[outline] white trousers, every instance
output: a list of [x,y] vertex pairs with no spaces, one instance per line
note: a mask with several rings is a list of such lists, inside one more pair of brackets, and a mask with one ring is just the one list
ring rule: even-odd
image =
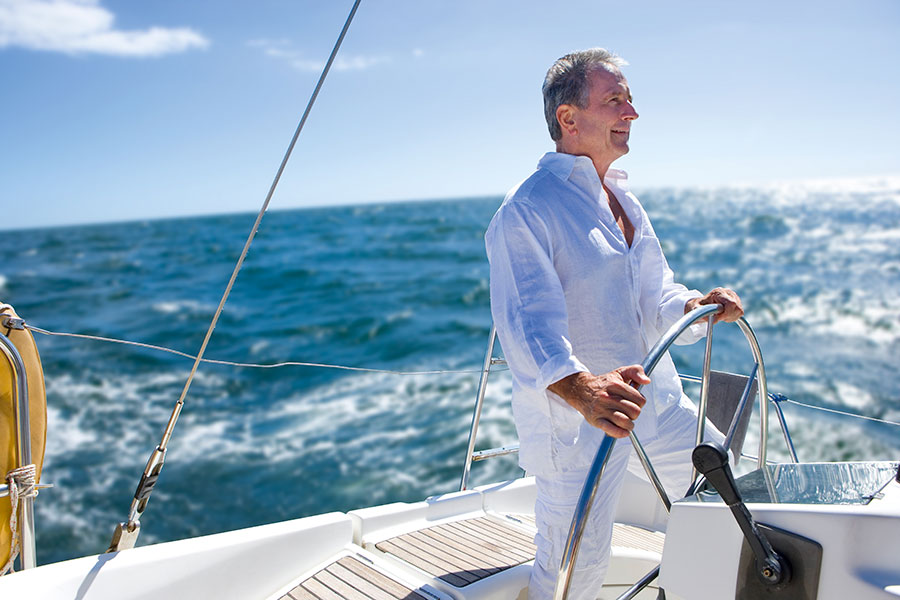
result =
[[[572,577],[568,595],[568,600],[594,600],[599,593],[608,568],[614,516],[626,469],[647,480],[645,472],[628,439],[617,439],[602,475],[585,527]],[[528,600],[548,600],[552,598],[571,522],[589,467],[546,477],[536,477],[537,493],[535,512],[538,532],[535,538],[537,553],[529,584]],[[658,439],[643,445],[658,476],[672,501],[683,497],[689,485],[692,468],[691,455],[696,439],[697,409],[684,395],[680,403],[669,408],[659,416]],[[705,439],[722,443],[725,437],[707,420]]]

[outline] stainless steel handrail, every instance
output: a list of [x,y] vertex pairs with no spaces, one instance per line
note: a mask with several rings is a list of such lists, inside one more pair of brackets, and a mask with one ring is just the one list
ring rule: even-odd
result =
[[758,392],[760,411],[760,434],[757,468],[762,469],[766,464],[766,452],[768,440],[768,393],[766,373],[761,351],[755,334],[745,318],[741,317],[736,322],[744,334],[755,360],[758,385]]
[[[0,484],[0,498],[7,497],[9,496],[9,488],[8,484]],[[39,490],[54,488],[54,484],[35,484],[33,489]]]
[[519,444],[513,444],[511,445],[474,452],[471,455],[471,461],[476,462],[489,459],[516,453],[519,451]]
[[[594,495],[615,440],[605,435],[590,469],[574,512],[558,574],[553,600],[566,600],[581,538]],[[717,305],[702,305],[684,316],[671,326],[650,351],[642,364],[645,373],[649,375],[672,344],[690,325],[705,317],[709,317],[721,307]],[[744,333],[756,361],[760,402],[761,428],[758,467],[762,468],[765,464],[765,448],[767,441],[768,397],[764,365],[756,336],[745,319],[742,317],[736,322]],[[648,474],[667,510],[671,507],[664,491],[661,486],[651,465],[633,432],[629,436]],[[704,368],[703,388],[708,388],[709,370]],[[702,412],[698,418],[703,421],[706,415]],[[711,346],[707,343],[707,354]]]
[[482,409],[492,362],[493,354],[493,350],[496,338],[496,327],[492,324],[490,331],[488,343],[478,388],[476,402],[470,430],[463,473],[461,478],[460,487],[460,492],[467,489],[473,458],[474,447]]
[[[14,344],[0,332],[0,350],[9,363],[15,382],[13,388],[17,438],[17,448],[18,464],[16,468],[32,464],[31,434],[28,390],[26,369],[23,359]],[[21,568],[26,569],[34,568],[36,564],[34,509],[33,497],[27,496],[19,500],[18,524]]]
[[780,405],[780,402],[788,399],[784,396],[779,394],[772,394],[771,399],[776,410],[776,414],[780,424],[785,442],[792,460],[792,462],[797,463],[799,462],[795,447],[786,422],[783,411]]

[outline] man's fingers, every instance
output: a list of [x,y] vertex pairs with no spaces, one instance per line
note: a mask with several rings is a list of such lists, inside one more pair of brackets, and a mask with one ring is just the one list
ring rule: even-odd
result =
[[616,438],[623,438],[628,436],[633,428],[633,423],[626,419],[629,424],[627,429],[619,426],[607,419],[601,419],[597,423],[593,424],[609,436]]
[[717,303],[723,307],[721,311],[717,314],[716,320],[723,320],[727,322],[733,322],[740,318],[744,313],[742,306],[739,299],[735,297],[734,299],[726,297],[722,297]]
[[699,304],[719,304],[721,307],[714,317],[714,323],[720,321],[733,322],[740,318],[744,313],[740,298],[734,291],[727,288],[716,288],[699,300]]
[[[607,422],[627,432],[633,429],[633,421],[637,419],[641,412],[641,407],[638,403],[622,397],[614,389],[608,388],[606,393],[601,396],[595,397],[594,401],[589,405],[589,410],[583,413],[590,423],[596,427],[602,428],[602,423]],[[622,383],[617,383],[614,387],[620,387],[623,393],[636,393],[636,391]],[[638,399],[643,403],[643,399],[638,393]]]
[[636,383],[640,385],[645,385],[650,383],[650,378],[646,375],[642,366],[640,365],[629,365],[631,366],[622,367],[616,370],[626,383]]
[[643,404],[645,403],[645,399],[642,396],[640,399],[641,403],[639,404],[627,399],[621,398],[614,409],[615,413],[621,414],[632,421],[638,418],[641,412]]
[[651,382],[640,365],[630,365],[602,375],[596,376],[586,373],[577,373],[566,377],[547,388],[557,394],[583,415],[587,422],[614,437],[625,437],[634,427],[633,421],[638,418],[647,400],[633,385]]
[[646,402],[645,398],[633,388],[622,383],[617,383],[611,385],[602,396],[595,397],[594,402],[595,409],[599,417],[608,417],[608,415],[617,412],[623,413],[626,417],[632,420],[636,419],[640,414],[643,406]]
[[622,410],[627,413],[633,412],[631,405],[637,410],[637,414],[629,415],[633,418],[637,418],[641,408],[646,404],[646,399],[638,390],[624,382],[617,382],[612,384],[607,388],[606,393],[610,399],[616,404],[610,408],[614,410]]

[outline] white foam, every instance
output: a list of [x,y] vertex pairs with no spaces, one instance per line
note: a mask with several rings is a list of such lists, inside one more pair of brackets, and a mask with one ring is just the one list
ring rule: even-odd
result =
[[[177,399],[177,392],[186,380],[187,371],[155,373],[146,375],[115,375],[103,378],[76,379],[71,373],[47,379],[48,409],[48,435],[46,460],[50,465],[72,452],[87,452],[105,446],[113,448],[108,457],[116,464],[141,462],[160,438],[165,423]],[[218,388],[224,385],[224,380],[215,374],[199,372],[195,376],[195,383]]]
[[802,324],[805,335],[829,337],[836,339],[862,339],[886,347],[896,342],[900,336],[900,295],[869,296],[864,290],[853,290],[848,298],[845,290],[827,289],[805,299],[786,298],[780,301],[774,301],[774,312],[769,314],[761,312],[753,316],[755,326],[794,323]]
[[47,438],[46,453],[48,461],[52,464],[52,457],[60,456],[97,443],[97,431],[83,427],[77,419],[65,419],[60,409],[48,403],[47,410],[47,429],[50,434]]
[[152,305],[152,310],[165,314],[184,313],[182,312],[193,313],[211,313],[215,311],[215,306],[198,302],[193,300],[180,300],[178,301],[161,301]]
[[837,394],[842,405],[858,409],[871,408],[874,404],[874,400],[871,394],[865,390],[845,380],[837,379],[833,382],[837,390]]

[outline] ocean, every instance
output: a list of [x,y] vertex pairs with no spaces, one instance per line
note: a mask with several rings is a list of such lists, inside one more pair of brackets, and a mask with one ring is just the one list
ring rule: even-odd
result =
[[[209,359],[265,364],[292,361],[366,368],[369,372],[302,365],[267,369],[206,364],[200,367],[169,446],[165,467],[142,520],[140,545],[396,501],[414,501],[458,488],[478,379],[490,327],[488,273],[482,235],[501,198],[488,198],[272,211],[266,216],[207,350]],[[655,189],[640,193],[678,280],[695,289],[730,286],[740,293],[763,350],[770,388],[801,404],[868,417],[849,418],[794,403],[782,405],[802,460],[900,459],[900,179],[861,182],[697,189]],[[256,215],[241,214],[0,232],[0,301],[10,302],[31,325],[49,330],[140,341],[195,355]],[[160,438],[192,364],[190,358],[107,342],[36,334],[47,382],[49,430],[43,480],[55,484],[37,499],[38,562],[46,563],[105,551],[116,523],[125,519],[142,469]],[[477,448],[516,443],[509,407],[510,375],[500,367],[492,376]],[[713,368],[747,373],[753,361],[737,326],[716,327]],[[513,456],[475,464],[472,485],[521,475]],[[703,343],[672,352],[682,372],[699,374]],[[788,456],[774,416],[770,426],[771,457]],[[752,430],[745,449],[756,452]]]

